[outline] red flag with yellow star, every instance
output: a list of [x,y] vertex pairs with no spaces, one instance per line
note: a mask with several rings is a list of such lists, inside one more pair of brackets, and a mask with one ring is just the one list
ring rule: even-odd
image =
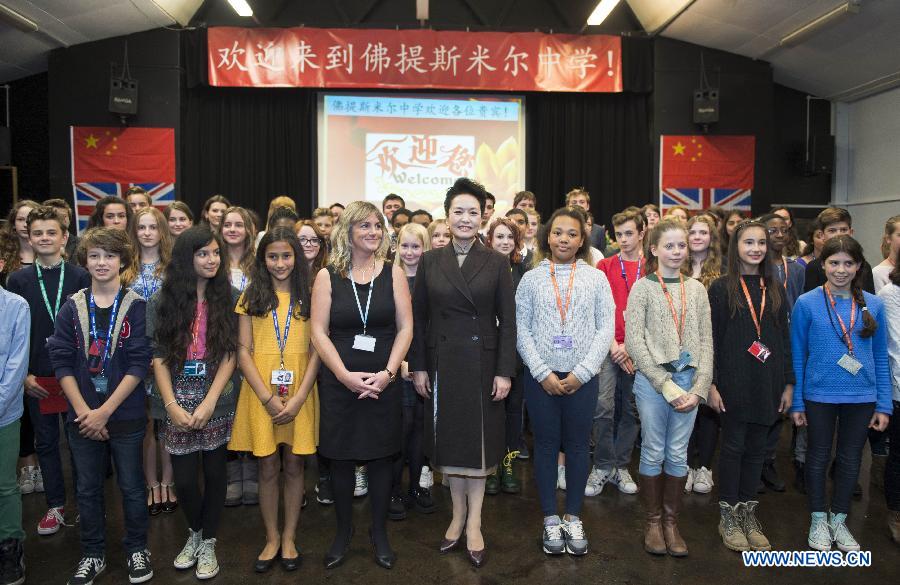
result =
[[660,201],[662,208],[681,206],[691,210],[701,210],[713,205],[750,212],[751,196],[754,180],[755,150],[755,136],[702,135],[661,136],[660,177]]
[[73,182],[107,182],[136,183],[159,182],[174,183],[176,175],[175,164],[174,129],[169,128],[97,127],[72,127]]

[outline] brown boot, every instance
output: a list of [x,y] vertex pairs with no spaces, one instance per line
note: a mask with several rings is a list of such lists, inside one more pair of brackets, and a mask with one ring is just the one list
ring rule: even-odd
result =
[[888,526],[890,530],[893,542],[900,545],[900,511],[890,511],[888,519]]
[[666,545],[662,530],[661,520],[662,516],[663,475],[651,476],[639,475],[640,485],[640,493],[642,498],[646,516],[646,522],[644,532],[644,547],[647,552],[658,555],[666,554]]
[[683,557],[688,555],[688,549],[678,530],[677,521],[687,477],[676,477],[663,473],[663,516],[662,520],[665,543],[668,554],[675,557]]

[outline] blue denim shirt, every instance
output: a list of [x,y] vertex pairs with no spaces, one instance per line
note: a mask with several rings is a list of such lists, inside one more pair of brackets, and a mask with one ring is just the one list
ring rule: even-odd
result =
[[29,355],[30,311],[28,304],[23,298],[0,287],[0,427],[6,426],[21,418],[23,411],[23,385],[27,372]]

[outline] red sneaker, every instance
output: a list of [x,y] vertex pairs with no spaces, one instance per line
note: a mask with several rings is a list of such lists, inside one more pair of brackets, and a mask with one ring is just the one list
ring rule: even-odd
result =
[[38,525],[37,531],[39,535],[47,535],[54,534],[59,531],[60,527],[65,525],[64,518],[64,507],[53,507],[55,508],[50,508],[41,520]]

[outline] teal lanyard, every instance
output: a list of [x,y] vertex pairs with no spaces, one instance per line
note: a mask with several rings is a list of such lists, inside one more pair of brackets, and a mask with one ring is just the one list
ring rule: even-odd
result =
[[45,306],[51,318],[51,320],[55,325],[55,318],[59,311],[64,282],[65,270],[65,266],[63,261],[60,262],[60,277],[55,304],[55,306],[51,308],[47,294],[42,272],[39,262],[36,261],[34,264],[37,275],[40,288]]

